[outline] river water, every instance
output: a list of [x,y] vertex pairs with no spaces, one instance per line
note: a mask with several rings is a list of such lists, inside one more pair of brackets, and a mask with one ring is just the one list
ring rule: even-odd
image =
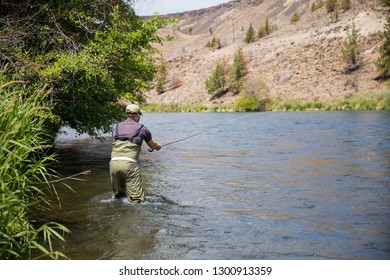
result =
[[162,151],[148,152],[144,143],[141,162],[147,201],[141,205],[132,205],[126,199],[116,200],[112,198],[109,174],[111,140],[108,136],[105,141],[94,140],[68,132],[60,135],[56,147],[60,161],[59,172],[68,175],[88,170],[90,175],[79,176],[82,181],[69,181],[75,192],[58,185],[62,206],[51,213],[50,218],[60,221],[72,231],[60,248],[70,259],[245,259],[272,259],[276,260],[305,259],[390,259],[390,112],[292,112],[238,113],[179,113],[145,114],[140,121],[152,131],[154,139],[163,144],[178,140],[205,130],[205,132],[177,143],[163,147]]

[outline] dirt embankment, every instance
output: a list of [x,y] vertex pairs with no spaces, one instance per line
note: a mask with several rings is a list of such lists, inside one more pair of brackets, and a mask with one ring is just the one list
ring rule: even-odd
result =
[[[380,75],[374,63],[378,56],[378,49],[381,44],[376,34],[384,28],[387,13],[379,0],[366,1],[352,0],[352,9],[339,13],[338,19],[332,18],[326,11],[324,7],[312,13],[311,8],[312,0],[266,0],[236,0],[216,7],[172,15],[181,19],[177,26],[162,30],[162,34],[171,34],[176,38],[160,47],[164,58],[168,63],[168,76],[164,92],[160,94],[153,90],[146,93],[148,103],[170,104],[177,103],[210,105],[214,104],[233,103],[238,97],[230,94],[218,99],[211,100],[204,82],[213,73],[216,63],[225,58],[231,64],[235,52],[241,47],[248,60],[249,73],[247,79],[263,80],[267,88],[265,92],[270,98],[295,99],[306,101],[334,101],[343,99],[347,96],[372,92],[380,93],[384,91],[385,83],[375,78]],[[353,22],[359,32],[359,67],[353,71],[346,71],[348,65],[342,58],[341,45],[351,31]],[[243,43],[243,39],[250,24],[257,30],[267,19],[278,29],[272,33],[250,44]],[[205,46],[214,36],[220,40],[223,47],[213,51]],[[300,14],[300,20],[294,24],[290,23],[291,16],[296,12]]]

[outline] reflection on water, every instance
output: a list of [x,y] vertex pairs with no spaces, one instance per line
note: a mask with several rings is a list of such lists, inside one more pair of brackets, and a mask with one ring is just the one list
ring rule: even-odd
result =
[[188,136],[213,126],[218,126],[195,137],[165,147],[159,152],[148,153],[144,147],[141,162],[147,201],[141,205],[132,205],[126,200],[112,200],[108,165],[111,148],[111,139],[102,142],[82,137],[66,136],[59,139],[57,149],[61,163],[60,172],[67,175],[90,169],[90,175],[81,176],[85,181],[70,182],[76,194],[59,185],[63,206],[49,217],[62,222],[72,230],[61,250],[72,259],[390,259],[390,230],[388,218],[390,214],[390,141],[389,112],[285,112],[281,113],[261,113],[252,115],[220,113],[144,114],[143,123],[150,128],[155,139],[162,143],[168,143]]

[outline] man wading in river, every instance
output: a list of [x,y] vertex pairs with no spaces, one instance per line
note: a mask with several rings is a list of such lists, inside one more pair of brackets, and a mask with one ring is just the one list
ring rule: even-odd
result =
[[137,164],[143,141],[145,141],[151,150],[161,150],[161,145],[153,140],[151,133],[145,126],[139,123],[142,112],[137,104],[131,104],[126,107],[127,120],[117,124],[113,129],[112,134],[114,141],[111,155],[110,170],[111,182],[115,198],[120,198],[128,196],[129,200],[133,203],[142,203],[144,200],[144,193],[139,166]]

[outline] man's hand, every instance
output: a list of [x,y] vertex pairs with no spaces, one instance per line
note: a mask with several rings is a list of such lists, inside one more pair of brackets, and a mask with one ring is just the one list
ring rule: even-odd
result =
[[162,147],[163,146],[159,143],[152,140],[151,139],[148,143],[147,141],[147,144],[149,147],[148,151],[151,152],[153,152],[155,150],[160,150]]

